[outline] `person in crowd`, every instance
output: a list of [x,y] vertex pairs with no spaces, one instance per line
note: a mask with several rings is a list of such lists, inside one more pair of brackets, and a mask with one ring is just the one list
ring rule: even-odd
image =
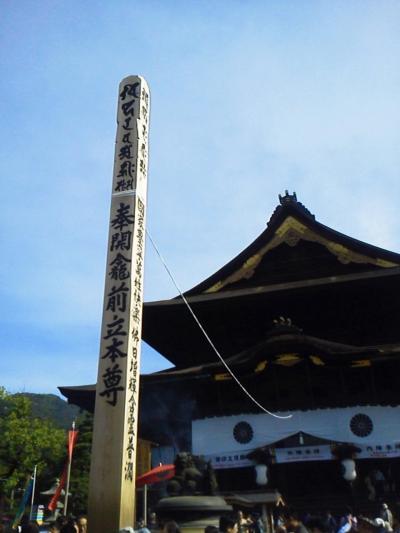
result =
[[29,521],[21,527],[21,533],[39,533],[39,526],[37,522],[35,521]]
[[238,529],[237,522],[232,518],[228,516],[221,516],[219,522],[219,531],[222,533],[237,533]]
[[159,528],[158,527],[158,525],[157,516],[155,512],[150,512],[149,516],[148,525],[149,529],[151,530]]
[[204,533],[219,533],[219,531],[217,527],[212,525],[205,526]]
[[61,527],[60,532],[63,533],[79,533],[78,526],[77,527],[76,519],[73,517],[69,517],[66,524]]
[[357,533],[379,533],[379,527],[380,526],[376,525],[375,521],[370,519],[367,517],[363,516],[359,516],[358,518],[357,527]]
[[136,530],[135,528],[136,533],[150,533],[150,530],[147,528],[143,519],[139,519],[137,523],[137,525]]
[[325,524],[323,520],[318,516],[309,516],[307,521],[305,521],[305,526],[307,530],[311,533],[328,533],[328,532],[325,528]]
[[0,527],[0,533],[13,533],[14,531],[11,525],[10,521],[5,521],[1,523],[2,529]]
[[382,471],[377,468],[374,468],[370,474],[371,480],[374,486],[376,493],[376,497],[379,499],[383,498],[385,489],[385,484],[386,480],[384,475]]
[[251,515],[249,528],[251,532],[252,533],[264,533],[264,524],[259,513],[254,513]]
[[275,529],[276,533],[287,533],[286,531],[284,515],[280,514],[276,517],[275,524]]
[[327,526],[326,528],[326,523],[323,519],[323,518],[311,516],[308,520],[307,519],[306,526],[307,528],[310,533],[328,533]]
[[375,518],[374,521],[375,525],[379,527],[379,533],[391,533],[393,530],[389,523],[389,522],[386,521],[379,517],[377,518]]
[[367,491],[367,494],[368,500],[373,501],[376,499],[376,492],[375,487],[370,474],[367,474],[364,480]]
[[10,522],[6,523],[8,524],[3,524],[3,531],[2,529],[1,533],[14,533],[16,530],[12,528],[12,523]]
[[336,520],[329,510],[327,510],[323,515],[322,520],[323,518],[324,526],[325,530],[329,533],[336,533],[337,529],[338,529],[338,525]]
[[357,528],[357,519],[353,514],[351,507],[347,507],[344,514],[340,519],[339,528],[337,533],[347,533],[352,529],[356,530]]
[[163,529],[162,528],[162,533],[181,533],[180,529],[178,525],[175,521],[169,521],[165,523]]
[[308,533],[306,528],[300,519],[299,515],[296,511],[288,509],[285,513],[284,523],[287,533]]
[[87,517],[82,515],[77,518],[77,524],[79,533],[87,533]]
[[58,527],[61,530],[63,526],[67,524],[68,520],[66,516],[62,515],[61,515],[59,516],[58,516],[55,522],[55,523]]
[[237,522],[238,532],[241,533],[248,533],[250,527],[252,523],[251,519],[245,516],[243,512],[244,511],[239,510],[237,516]]
[[381,518],[386,522],[389,523],[390,527],[393,528],[393,515],[391,511],[386,503],[382,503],[379,516]]
[[387,488],[386,492],[395,494],[396,492],[396,480],[397,476],[395,474],[395,470],[393,465],[389,464],[386,471],[386,476]]
[[400,533],[400,520],[396,517],[394,517],[393,520],[393,532],[396,533]]

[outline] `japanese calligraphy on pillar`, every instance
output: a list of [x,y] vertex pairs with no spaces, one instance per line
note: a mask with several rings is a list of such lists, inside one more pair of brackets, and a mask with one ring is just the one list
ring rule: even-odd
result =
[[[144,78],[137,76],[130,76],[122,81],[119,88],[116,143],[114,166],[104,301],[98,376],[96,391],[96,403],[89,500],[90,524],[94,520],[100,529],[110,531],[133,525],[135,465],[137,433],[140,347],[143,297],[143,279],[148,155],[149,90]],[[116,511],[118,507],[120,512],[116,523]],[[110,508],[111,501],[115,506]]]

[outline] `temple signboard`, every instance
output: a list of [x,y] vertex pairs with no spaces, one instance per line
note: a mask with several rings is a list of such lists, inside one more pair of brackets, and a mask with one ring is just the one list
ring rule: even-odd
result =
[[141,76],[131,76],[123,79],[119,87],[117,124],[105,285],[97,384],[89,494],[89,531],[117,531],[124,527],[133,526],[135,490],[140,352],[143,293],[143,279],[147,182],[149,108],[149,90],[146,81]]

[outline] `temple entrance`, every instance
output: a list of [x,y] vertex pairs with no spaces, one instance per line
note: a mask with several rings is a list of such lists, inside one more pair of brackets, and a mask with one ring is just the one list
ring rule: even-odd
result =
[[341,514],[347,505],[359,512],[377,512],[381,501],[397,503],[396,496],[400,481],[400,459],[395,458],[391,459],[372,459],[356,461],[357,478],[352,484],[343,479],[339,461],[302,462],[273,465],[274,485],[284,497],[286,503],[299,509],[324,511],[328,509],[335,513]]
[[290,463],[275,465],[277,485],[282,493],[288,498],[307,497],[334,493],[343,490],[343,485],[340,473],[339,464],[335,461],[323,461],[319,462],[306,462]]

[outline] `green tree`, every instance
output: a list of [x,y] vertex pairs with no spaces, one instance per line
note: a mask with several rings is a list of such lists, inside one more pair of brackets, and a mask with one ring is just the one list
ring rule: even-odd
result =
[[78,515],[87,513],[87,507],[91,451],[93,424],[93,416],[85,411],[77,421],[78,437],[74,450],[71,468],[70,489],[71,496],[70,499],[71,504],[69,507],[74,514]]
[[57,428],[50,421],[32,417],[31,402],[25,397],[20,395],[9,395],[4,388],[0,388],[0,477],[2,481],[0,485],[0,506],[4,505],[4,496],[9,494],[12,490],[24,485],[28,476],[32,473],[35,465],[37,465],[37,480],[39,485],[41,480],[46,482],[50,479],[56,477],[60,470],[62,461],[66,454],[66,436],[65,431]]

